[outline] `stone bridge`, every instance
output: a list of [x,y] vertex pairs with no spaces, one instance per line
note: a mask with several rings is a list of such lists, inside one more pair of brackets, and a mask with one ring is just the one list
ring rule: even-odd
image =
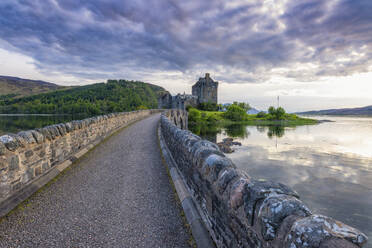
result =
[[145,110],[133,112],[110,114],[8,135],[0,136],[0,240],[1,247],[196,247],[350,247],[362,247],[368,238],[357,230],[331,218],[313,214],[299,199],[297,193],[281,183],[254,180],[237,169],[233,163],[220,152],[217,146],[187,131],[187,112],[179,110],[170,110],[160,114],[161,110]]

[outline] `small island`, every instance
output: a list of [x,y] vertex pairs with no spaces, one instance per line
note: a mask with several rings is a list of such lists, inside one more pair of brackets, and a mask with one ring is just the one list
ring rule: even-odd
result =
[[191,125],[195,124],[218,125],[243,124],[247,125],[276,126],[288,126],[311,125],[319,123],[319,121],[314,119],[300,117],[295,114],[289,114],[281,107],[276,108],[272,106],[268,109],[267,113],[263,112],[260,112],[256,114],[247,114],[247,112],[251,107],[246,103],[241,103],[235,102],[222,111],[222,106],[210,103],[200,104],[198,108],[191,107],[187,108],[189,115],[189,122]]

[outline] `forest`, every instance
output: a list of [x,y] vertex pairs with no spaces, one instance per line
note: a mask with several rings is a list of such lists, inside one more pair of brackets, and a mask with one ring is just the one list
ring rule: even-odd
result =
[[135,110],[157,108],[157,101],[158,95],[165,91],[162,87],[137,81],[117,80],[108,80],[107,83],[99,83],[90,85],[75,87],[63,90],[59,90],[20,98],[14,98],[10,96],[0,98],[0,114],[75,114],[96,115],[114,112],[131,111]]

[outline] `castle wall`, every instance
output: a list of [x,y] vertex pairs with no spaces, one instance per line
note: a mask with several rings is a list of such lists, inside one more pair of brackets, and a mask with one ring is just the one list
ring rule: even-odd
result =
[[200,78],[197,83],[192,86],[192,94],[198,97],[198,103],[204,103],[209,102],[217,104],[218,102],[217,95],[218,97],[218,82],[212,81],[214,80],[210,78],[208,73],[207,72],[205,78]]
[[205,78],[200,78],[199,81],[192,86],[192,95],[183,95],[179,94],[175,96],[173,96],[169,93],[164,94],[163,96],[159,97],[158,102],[158,109],[184,109],[188,106],[197,107],[199,103],[204,103],[209,102],[217,104],[218,100],[217,98],[218,92],[218,82],[214,81],[210,78],[207,72]]
[[172,104],[172,98],[171,94],[167,93],[165,94],[160,97],[159,96],[158,103],[158,108],[161,109],[167,109],[171,108]]

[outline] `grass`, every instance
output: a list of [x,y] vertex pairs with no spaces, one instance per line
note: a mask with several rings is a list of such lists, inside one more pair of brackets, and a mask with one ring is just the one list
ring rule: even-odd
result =
[[270,125],[292,126],[307,125],[311,125],[319,123],[319,121],[314,119],[300,117],[294,114],[285,114],[281,120],[275,120],[271,115],[267,114],[262,117],[257,116],[257,114],[246,114],[243,119],[244,120],[238,121],[234,121],[224,118],[224,112],[212,111],[206,111],[198,110],[193,108],[189,110],[189,123],[196,123],[220,125],[238,124],[253,125],[272,126]]

